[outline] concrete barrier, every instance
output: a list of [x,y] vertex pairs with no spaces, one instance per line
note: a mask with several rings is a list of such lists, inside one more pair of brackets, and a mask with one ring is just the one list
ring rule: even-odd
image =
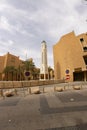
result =
[[31,89],[31,93],[34,94],[40,94],[41,93],[39,87],[32,87]]
[[54,87],[54,91],[60,92],[64,91],[64,88],[59,86],[57,87],[58,86]]
[[16,89],[11,89],[7,90],[4,92],[3,93],[4,96],[9,97],[16,95],[17,95],[17,93]]
[[76,90],[80,90],[81,88],[81,86],[73,86],[73,89]]

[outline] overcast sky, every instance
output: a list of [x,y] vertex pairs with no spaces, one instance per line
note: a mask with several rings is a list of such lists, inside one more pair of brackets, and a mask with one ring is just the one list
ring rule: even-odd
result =
[[41,43],[44,39],[45,40],[47,44],[48,56],[48,66],[52,66],[53,68],[53,46],[61,37],[61,36],[74,30],[76,35],[87,32],[87,1],[85,0],[0,0],[0,55],[4,55],[8,52],[21,57],[19,58],[24,60],[27,58],[25,57],[30,58],[32,57],[36,66],[39,67],[41,62]]

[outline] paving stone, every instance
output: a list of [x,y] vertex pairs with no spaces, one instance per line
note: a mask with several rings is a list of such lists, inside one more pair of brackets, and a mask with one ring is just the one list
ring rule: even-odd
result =
[[[0,129],[3,130],[86,130],[87,128],[87,98],[86,94],[87,90],[76,91],[72,90],[73,91],[66,91],[61,93],[53,92],[52,91],[49,93],[42,93],[38,95],[33,94],[24,96],[19,95],[18,97],[11,97],[0,100]],[[74,101],[70,101],[70,98],[74,98],[76,100]],[[49,90],[51,89],[49,88],[48,88]],[[84,94],[85,91],[85,96]]]
[[[0,107],[12,106],[16,106],[20,99],[21,98],[16,98],[12,100],[9,99],[4,102],[1,101],[0,103]],[[11,98],[10,96],[9,98]]]
[[41,96],[40,99],[40,104],[41,110],[39,111],[43,114],[49,114],[62,113],[69,112],[82,111],[87,111],[87,105],[81,106],[72,106],[64,107],[50,108],[46,99],[45,96]]
[[63,102],[70,102],[70,99],[74,98],[72,99],[74,99],[73,102],[87,101],[87,96],[84,96],[78,93],[75,93],[71,92],[73,93],[66,93],[61,95],[59,94],[55,94],[55,96],[56,96]]

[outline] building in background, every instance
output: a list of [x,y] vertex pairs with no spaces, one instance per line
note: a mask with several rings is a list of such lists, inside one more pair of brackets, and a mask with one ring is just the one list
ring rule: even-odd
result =
[[55,79],[66,79],[68,81],[87,81],[87,33],[84,33],[80,35],[76,36],[74,32],[72,32],[70,33],[65,35],[61,37],[61,38],[53,47],[54,64],[54,71]]
[[44,40],[41,44],[41,61],[40,74],[40,79],[41,79],[45,80],[49,78],[48,75],[48,71],[47,58],[47,46],[45,41]]
[[[2,56],[0,56],[0,80],[16,80],[16,78],[19,79],[20,78],[20,74],[18,74],[22,72],[17,73],[15,72],[22,71],[20,69],[21,65],[22,67],[23,61],[19,59],[19,56],[17,56],[13,55],[8,52],[6,55]],[[14,74],[15,73],[13,77],[12,78],[13,72],[14,70]],[[23,78],[22,76],[21,78]]]
[[[0,80],[4,80],[6,81],[11,80],[11,81],[15,80],[19,81],[20,80],[24,80],[28,79],[26,80],[32,80],[30,79],[34,80],[39,79],[40,69],[36,67],[34,63],[32,58],[28,59],[29,60],[24,61],[18,58],[20,57],[18,56],[13,55],[8,52],[6,55],[2,56],[0,56]],[[25,74],[26,71],[26,76]]]

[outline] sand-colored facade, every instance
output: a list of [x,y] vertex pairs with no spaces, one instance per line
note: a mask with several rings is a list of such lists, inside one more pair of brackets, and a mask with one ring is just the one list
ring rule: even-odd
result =
[[[19,56],[15,56],[15,55],[13,55],[8,52],[6,55],[0,56],[0,80],[5,80],[5,74],[3,72],[4,70],[7,66],[14,66],[15,68],[17,68],[22,65],[22,63],[23,61],[19,59]],[[9,77],[10,78],[10,77]],[[10,80],[10,79],[9,80]]]
[[76,36],[74,32],[71,32],[61,37],[59,41],[53,46],[54,65],[54,71],[55,79],[67,79],[69,81],[87,81],[87,33],[84,33],[80,35]]

